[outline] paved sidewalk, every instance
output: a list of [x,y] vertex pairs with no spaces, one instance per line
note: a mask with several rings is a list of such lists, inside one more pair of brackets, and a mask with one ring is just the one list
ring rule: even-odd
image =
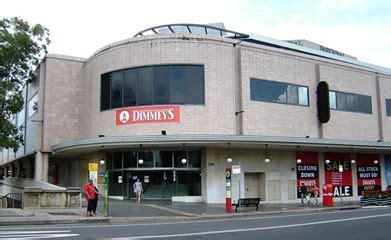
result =
[[242,207],[236,214],[233,206],[233,213],[229,214],[225,213],[225,204],[187,203],[183,203],[167,201],[144,201],[140,204],[127,200],[123,201],[109,199],[109,217],[103,217],[103,201],[99,200],[97,216],[91,217],[85,217],[85,208],[61,209],[0,209],[0,226],[13,225],[58,224],[67,223],[71,224],[80,223],[99,223],[108,222],[106,223],[125,222],[171,220],[184,220],[197,219],[220,218],[226,218],[255,215],[267,215],[287,213],[301,213],[319,211],[329,211],[343,209],[348,209],[361,208],[358,202],[346,202],[341,205],[337,202],[333,208],[317,206],[302,207],[298,204],[261,204],[257,212],[254,207]]

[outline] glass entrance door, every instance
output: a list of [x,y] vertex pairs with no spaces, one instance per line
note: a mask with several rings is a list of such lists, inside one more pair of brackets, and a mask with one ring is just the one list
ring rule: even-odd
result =
[[173,172],[170,170],[160,170],[156,171],[134,171],[130,172],[129,181],[129,198],[134,198],[133,186],[134,182],[139,178],[142,183],[144,192],[143,194],[143,198],[148,199],[171,199],[173,195]]

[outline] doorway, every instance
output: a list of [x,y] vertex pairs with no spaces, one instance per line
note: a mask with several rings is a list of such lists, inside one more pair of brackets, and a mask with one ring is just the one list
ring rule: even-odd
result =
[[143,198],[150,199],[171,199],[173,195],[174,189],[173,180],[173,171],[134,171],[128,173],[128,179],[129,199],[134,198],[133,187],[134,182],[136,182],[138,178],[142,182],[143,190]]
[[244,175],[245,197],[248,198],[261,198],[261,200],[265,200],[265,173],[261,173],[257,172],[253,173],[254,172],[245,172]]

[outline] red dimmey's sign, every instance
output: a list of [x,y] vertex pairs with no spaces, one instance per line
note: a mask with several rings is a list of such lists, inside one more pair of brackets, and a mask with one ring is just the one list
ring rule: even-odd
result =
[[176,122],[180,122],[180,110],[179,106],[154,106],[150,107],[129,108],[121,109],[116,110],[116,125],[138,124],[147,123],[155,123]]

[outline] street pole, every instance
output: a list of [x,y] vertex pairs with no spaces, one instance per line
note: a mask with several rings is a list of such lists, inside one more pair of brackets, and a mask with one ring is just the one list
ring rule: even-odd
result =
[[104,174],[104,217],[108,217],[109,213],[108,198],[108,171],[106,170]]
[[343,178],[342,180],[343,176],[343,165],[339,165],[339,171],[341,175],[340,180],[341,184],[340,182],[340,188],[339,192],[341,200],[341,203],[340,204],[342,208],[342,192]]
[[239,167],[240,171],[239,176],[239,197],[238,202],[239,200],[238,205],[240,210],[241,208],[241,200],[240,202],[241,196],[241,177],[242,173],[241,175],[242,172],[240,162],[239,163]]

